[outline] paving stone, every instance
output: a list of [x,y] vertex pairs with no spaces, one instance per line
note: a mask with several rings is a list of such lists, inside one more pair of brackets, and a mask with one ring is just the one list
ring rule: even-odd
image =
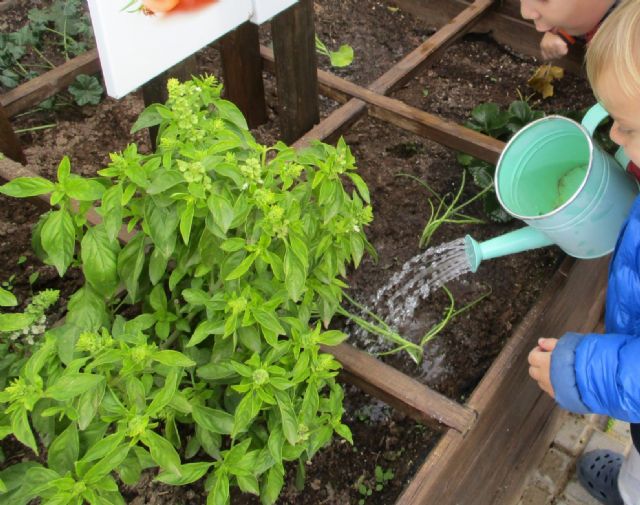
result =
[[608,421],[608,416],[601,415],[597,414],[589,414],[584,416],[585,420],[590,424],[598,429],[603,430],[606,428]]
[[558,495],[567,483],[569,479],[569,476],[574,464],[574,457],[563,452],[555,448],[550,448],[545,455],[539,466],[534,472],[534,482],[540,487],[546,490],[554,496]]
[[553,501],[554,497],[546,490],[539,487],[535,485],[533,485],[526,488],[521,499],[517,505],[550,505]]
[[614,421],[610,429],[606,431],[606,434],[615,438],[622,442],[626,447],[631,439],[630,429],[629,424],[621,421]]
[[571,414],[564,422],[557,433],[553,443],[556,447],[573,456],[577,456],[581,453],[589,438],[593,429],[592,425],[586,422],[583,416],[578,416]]
[[588,493],[577,480],[571,480],[566,487],[561,499],[565,499],[569,504],[590,505],[603,505]]
[[598,449],[605,449],[614,452],[625,454],[632,441],[629,439],[626,444],[616,438],[600,431],[594,430],[587,444],[584,449],[584,453]]

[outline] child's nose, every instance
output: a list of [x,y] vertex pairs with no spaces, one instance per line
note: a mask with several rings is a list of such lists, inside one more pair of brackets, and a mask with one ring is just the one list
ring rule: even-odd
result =
[[531,20],[535,20],[539,18],[539,13],[528,4],[530,3],[526,0],[521,0],[521,15],[524,19]]
[[622,147],[624,147],[623,143],[624,141],[624,136],[621,134],[620,129],[618,123],[614,121],[609,134],[611,140],[618,145]]

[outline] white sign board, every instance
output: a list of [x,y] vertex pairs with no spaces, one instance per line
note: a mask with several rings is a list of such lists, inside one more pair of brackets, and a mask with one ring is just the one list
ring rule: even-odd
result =
[[175,5],[169,12],[153,12],[137,9],[144,0],[136,0],[126,8],[131,0],[88,0],[92,22],[107,92],[111,97],[120,98],[248,20],[261,23],[296,2],[298,0],[145,0],[147,5],[158,6]]
[[254,14],[251,21],[257,24],[261,24],[273,17],[275,15],[289,7],[297,2],[297,0],[253,0],[254,6]]

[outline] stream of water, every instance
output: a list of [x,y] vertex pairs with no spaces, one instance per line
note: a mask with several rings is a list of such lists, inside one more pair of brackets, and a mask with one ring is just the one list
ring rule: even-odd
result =
[[[411,327],[419,302],[449,282],[471,271],[471,267],[465,251],[465,244],[464,237],[453,241],[432,247],[418,254],[406,262],[377,292],[374,298],[362,304],[396,330],[405,333],[401,330]],[[378,352],[392,346],[381,337],[374,337],[358,327],[354,330],[354,335],[366,343],[367,351],[372,352]],[[423,334],[425,329],[421,328]]]
[[399,272],[395,273],[384,286],[379,289],[374,298],[373,303],[374,312],[384,316],[385,322],[396,329],[405,321],[411,319],[420,300],[425,299],[432,293],[447,283],[471,271],[471,267],[465,251],[465,240],[461,238],[453,241],[429,248],[407,261]]

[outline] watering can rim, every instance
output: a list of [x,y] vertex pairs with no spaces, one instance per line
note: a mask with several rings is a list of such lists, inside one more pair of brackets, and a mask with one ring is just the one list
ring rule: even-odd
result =
[[[592,169],[593,161],[594,143],[591,135],[584,125],[570,118],[556,114],[553,114],[534,121],[530,123],[518,131],[507,143],[501,153],[496,166],[496,170],[494,176],[494,185],[496,196],[502,208],[509,214],[517,219],[530,221],[535,220],[545,219],[558,213],[563,210],[576,199],[584,187]],[[503,159],[511,146],[518,138],[522,134],[527,130],[539,124],[553,119],[555,120],[559,119],[564,120],[578,127],[584,133],[587,140],[589,151],[589,162],[585,176],[581,184],[571,197],[560,206],[545,214],[531,216],[518,214],[510,210],[505,204],[501,196],[498,183],[498,178],[501,170]]]

